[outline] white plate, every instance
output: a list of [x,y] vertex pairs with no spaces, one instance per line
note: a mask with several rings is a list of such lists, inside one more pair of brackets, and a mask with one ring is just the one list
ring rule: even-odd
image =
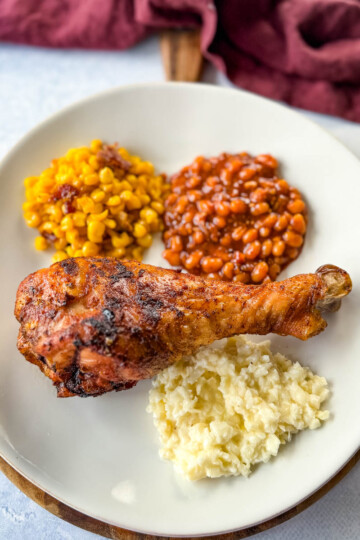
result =
[[[0,245],[3,255],[0,271],[1,360],[0,365],[0,454],[14,467],[33,482],[65,503],[85,513],[124,528],[167,536],[211,534],[247,527],[275,516],[303,500],[331,478],[358,449],[360,441],[360,335],[357,328],[359,320],[359,238],[360,164],[350,152],[324,131],[301,116],[267,100],[242,92],[201,85],[179,84],[149,84],[120,88],[90,98],[59,113],[28,134],[13,150],[4,162],[1,171]],[[115,141],[154,163],[159,171],[172,172],[198,155],[215,155],[223,151],[270,152],[280,159],[284,177],[305,194],[311,211],[309,232],[302,255],[288,270],[286,275],[313,271],[322,264],[333,263],[349,270],[355,288],[338,313],[329,316],[329,326],[323,334],[306,342],[274,336],[272,347],[307,365],[330,381],[332,396],[327,405],[332,414],[331,420],[317,431],[301,433],[269,463],[259,466],[249,479],[239,478],[201,481],[191,485],[175,475],[172,466],[159,460],[157,435],[150,416],[145,411],[151,382],[142,382],[135,389],[88,399],[57,399],[55,389],[36,367],[26,362],[16,350],[17,323],[12,315],[17,284],[29,273],[50,263],[50,256],[33,250],[34,232],[26,228],[22,220],[23,178],[46,168],[53,157],[60,156],[70,147],[87,144],[94,138]],[[147,253],[146,262],[162,264],[160,242]]]

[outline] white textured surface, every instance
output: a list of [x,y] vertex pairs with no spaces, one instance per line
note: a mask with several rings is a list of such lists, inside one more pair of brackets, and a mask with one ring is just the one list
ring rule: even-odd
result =
[[[0,156],[4,155],[18,139],[41,120],[69,103],[104,89],[118,85],[136,82],[161,80],[163,76],[157,42],[155,37],[127,52],[52,51],[5,45],[0,46]],[[342,482],[321,500],[299,516],[273,530],[257,535],[259,539],[277,540],[310,538],[336,540],[340,538],[347,540],[357,540],[360,536],[360,466],[357,466]],[[19,492],[4,476],[0,476],[0,538],[17,539],[61,539],[84,540],[95,536],[72,526],[47,513]],[[330,117],[305,113],[332,132],[360,157],[360,126]],[[204,77],[206,81],[224,85],[230,85],[223,76],[214,72],[213,68],[207,68]]]

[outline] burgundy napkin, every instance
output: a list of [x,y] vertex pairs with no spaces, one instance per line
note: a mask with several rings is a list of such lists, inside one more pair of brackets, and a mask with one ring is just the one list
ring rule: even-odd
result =
[[0,0],[0,40],[41,46],[98,49],[123,49],[131,46],[158,29],[173,27],[201,27],[201,44],[204,56],[225,72],[234,83],[241,87],[275,99],[281,100],[298,107],[341,116],[354,121],[360,121],[360,0],[217,0],[104,0]]

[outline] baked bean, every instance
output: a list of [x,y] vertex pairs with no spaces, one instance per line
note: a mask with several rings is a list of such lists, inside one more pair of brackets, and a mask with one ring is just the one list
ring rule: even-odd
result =
[[279,257],[280,256],[284,253],[286,245],[284,244],[286,243],[281,240],[280,240],[273,244],[272,253],[275,257]]
[[230,207],[230,203],[220,201],[215,203],[215,210],[218,215],[221,216],[225,217],[228,216],[231,210]]
[[166,249],[163,253],[163,257],[173,266],[179,266],[180,264],[180,256],[178,252],[175,252],[170,249]]
[[299,254],[299,249],[295,248],[288,248],[286,251],[287,256],[291,259],[296,259]]
[[275,169],[278,167],[278,163],[276,159],[272,156],[268,154],[264,154],[256,157],[255,159],[257,162],[262,164],[265,165],[270,168]]
[[299,247],[303,244],[303,237],[299,234],[297,234],[291,231],[286,231],[283,236],[283,238],[288,245],[292,247],[298,248]]
[[202,257],[203,257],[203,252],[199,251],[193,251],[185,260],[185,267],[187,270],[191,270],[198,266]]
[[289,191],[289,184],[284,180],[282,179],[278,181],[275,184],[277,190],[284,194],[287,194]]
[[296,214],[291,218],[290,223],[291,225],[295,231],[303,235],[306,231],[306,224],[304,218],[302,214]]
[[263,261],[260,261],[255,267],[251,273],[251,277],[253,282],[257,283],[262,282],[267,275],[268,271],[269,268],[267,263]]
[[272,213],[267,216],[263,222],[263,224],[265,227],[272,228],[275,224],[277,222],[278,218],[277,214],[273,213]]
[[250,191],[256,189],[257,185],[258,185],[256,181],[248,181],[243,184],[245,190]]
[[243,166],[244,164],[242,161],[237,158],[231,160],[229,165],[228,166],[229,170],[234,173],[239,171]]
[[176,235],[172,237],[170,241],[170,249],[176,252],[180,252],[183,248],[183,245],[181,237],[177,235]]
[[202,199],[202,200],[197,201],[196,205],[199,211],[207,215],[211,214],[213,211],[213,205],[210,201]]
[[192,232],[192,226],[190,223],[186,223],[179,226],[177,232],[182,236],[187,236],[191,234]]
[[193,237],[195,244],[200,244],[205,241],[205,236],[203,232],[199,230],[197,230],[193,233]]
[[251,209],[251,211],[252,215],[256,216],[269,212],[270,209],[269,204],[265,202],[261,202],[254,205]]
[[248,273],[246,272],[239,272],[239,273],[235,275],[234,280],[236,282],[244,283],[245,284],[249,282],[250,281],[250,277]]
[[244,249],[244,253],[246,258],[252,260],[254,259],[260,254],[261,250],[261,244],[260,242],[256,240],[256,241],[250,243],[246,245]]
[[269,268],[269,275],[272,280],[275,280],[279,273],[280,273],[281,269],[281,268],[278,264],[274,263]]
[[290,195],[290,198],[293,199],[301,199],[301,193],[296,188],[292,188]]
[[295,200],[290,202],[287,206],[287,208],[291,213],[295,214],[303,212],[305,210],[305,206],[304,202],[300,199],[295,199]]
[[263,242],[261,252],[262,257],[267,258],[272,252],[273,243],[272,240],[268,239]]
[[252,168],[248,168],[248,167],[242,170],[239,175],[242,180],[247,181],[254,177],[256,171]]
[[181,196],[181,197],[177,199],[177,202],[175,207],[175,211],[180,214],[183,214],[189,202],[187,196]]
[[240,265],[245,262],[245,257],[244,253],[243,253],[239,251],[235,251],[234,254],[234,260],[236,264],[236,265]]
[[286,216],[285,215],[281,215],[276,222],[274,226],[274,230],[278,231],[282,231],[283,230],[287,227],[288,223],[288,220]]
[[212,188],[213,188],[219,183],[219,179],[217,177],[211,176],[206,180],[206,184]]
[[258,238],[258,233],[256,229],[254,227],[253,229],[249,229],[243,234],[242,239],[245,244],[252,242]]
[[229,184],[231,180],[233,172],[229,169],[227,168],[221,170],[220,175],[221,180],[226,184]]
[[217,273],[214,272],[207,275],[207,277],[208,279],[219,280],[221,279],[220,275]]
[[259,233],[261,237],[268,237],[270,233],[270,229],[267,227],[262,227],[259,229]]
[[228,247],[231,245],[232,239],[230,234],[225,234],[220,240],[220,244],[223,246]]
[[176,193],[172,193],[167,197],[166,201],[166,205],[168,206],[172,206],[178,199],[178,197]]
[[276,174],[277,161],[271,156],[265,154],[254,158],[246,153],[231,155],[224,153],[208,160],[198,157],[192,165],[185,167],[170,180],[172,190],[165,203],[164,255],[171,264],[183,266],[192,273],[248,283],[260,283],[275,279],[281,270],[299,255],[307,225],[306,207],[299,192]]
[[202,180],[200,176],[194,176],[187,180],[186,185],[189,189],[194,189],[194,188],[199,186],[202,182]]
[[213,223],[219,228],[221,229],[225,227],[226,225],[226,221],[224,217],[219,216],[215,216],[213,219]]
[[247,212],[247,209],[248,207],[246,203],[240,199],[233,199],[230,204],[231,212],[235,213],[236,214],[242,214]]
[[191,223],[196,212],[195,209],[192,209],[183,214],[183,215],[182,219],[183,223]]
[[241,240],[242,237],[246,231],[246,227],[244,225],[240,225],[242,226],[238,227],[233,231],[231,237],[232,235],[233,240],[237,241]]
[[204,272],[208,274],[214,272],[216,272],[222,268],[223,264],[222,258],[206,256],[208,257],[203,257],[201,261],[201,266]]
[[205,227],[206,215],[205,213],[196,213],[193,219],[194,224],[200,227],[202,226]]
[[257,189],[253,191],[250,195],[250,200],[253,202],[257,203],[266,201],[267,197],[267,192],[265,189],[261,188],[257,188]]
[[193,203],[201,199],[202,197],[202,192],[198,190],[190,190],[192,191],[188,191],[187,196],[189,201]]
[[228,262],[223,266],[222,271],[223,275],[228,279],[230,280],[233,278],[234,274],[234,265],[232,262]]

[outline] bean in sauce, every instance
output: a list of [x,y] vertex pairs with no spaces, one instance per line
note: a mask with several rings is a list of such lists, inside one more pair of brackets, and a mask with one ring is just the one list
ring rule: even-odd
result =
[[307,225],[307,209],[300,192],[278,175],[278,162],[273,156],[265,154],[254,157],[245,152],[237,154],[224,154],[207,159],[200,156],[171,178],[171,192],[165,203],[164,257],[172,266],[181,266],[193,274],[224,280],[258,284],[276,279],[279,273],[292,261],[296,259],[302,248]]

